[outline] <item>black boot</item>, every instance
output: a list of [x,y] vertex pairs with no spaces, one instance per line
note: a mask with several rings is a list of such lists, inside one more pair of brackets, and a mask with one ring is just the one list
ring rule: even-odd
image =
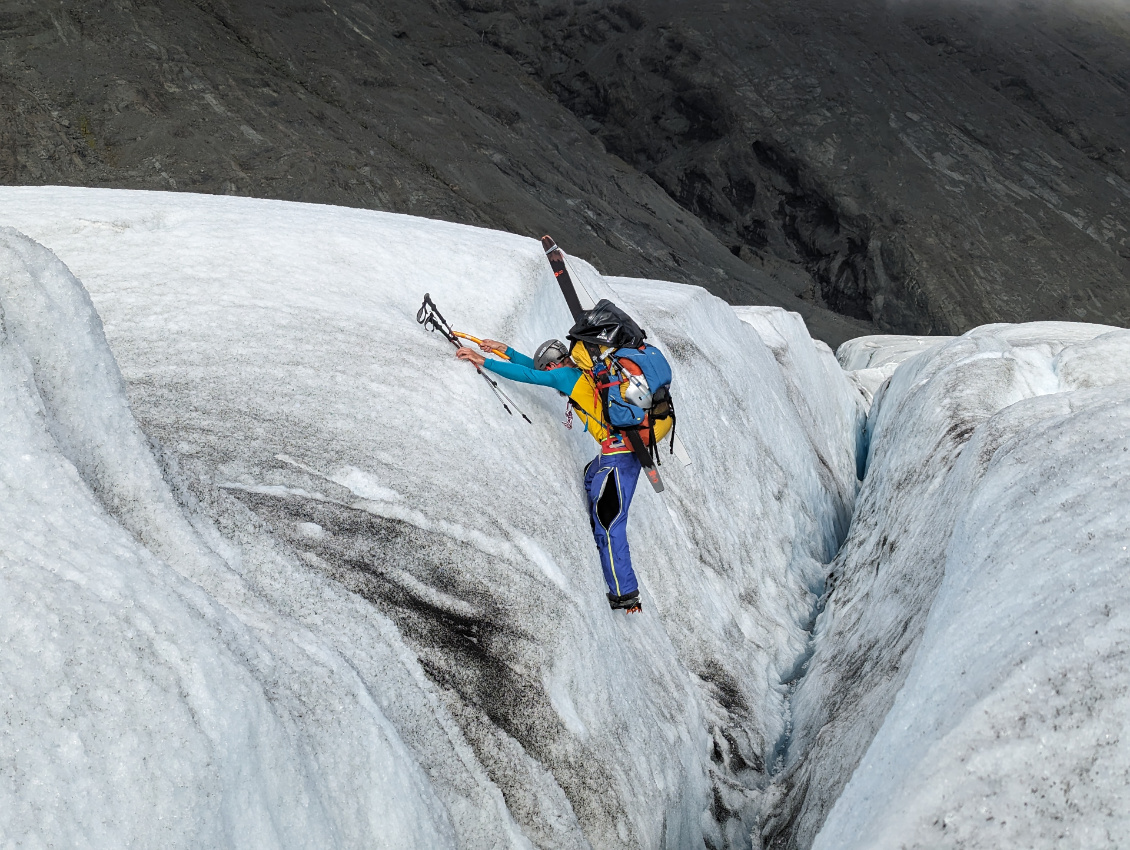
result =
[[629,594],[618,596],[608,592],[607,596],[610,606],[614,610],[624,609],[627,613],[642,613],[642,604],[639,597],[639,591],[637,590]]

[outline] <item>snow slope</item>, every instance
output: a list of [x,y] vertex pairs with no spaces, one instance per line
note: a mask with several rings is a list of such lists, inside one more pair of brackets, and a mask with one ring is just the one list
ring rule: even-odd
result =
[[[679,428],[697,463],[689,470],[665,463],[666,495],[639,490],[629,533],[645,593],[642,617],[609,612],[578,484],[596,443],[562,427],[563,402],[543,389],[506,388],[535,424],[507,415],[478,376],[413,319],[425,290],[459,328],[528,350],[568,328],[568,316],[536,240],[374,212],[238,199],[87,190],[0,188],[3,219],[59,256],[8,229],[2,235],[6,342],[5,385],[22,399],[23,430],[6,432],[4,521],[23,530],[0,543],[4,600],[24,614],[5,620],[6,733],[18,769],[0,786],[3,833],[35,847],[89,833],[91,845],[295,846],[634,847],[750,846],[771,757],[788,728],[788,677],[807,649],[813,606],[852,509],[862,406],[844,381],[837,410],[815,425],[806,414],[837,371],[829,358],[783,357],[723,303],[694,287],[606,279],[576,260],[573,273],[633,311],[675,362]],[[42,320],[23,303],[68,303],[68,314]],[[47,503],[57,517],[52,529],[30,521]],[[774,320],[799,339],[800,326],[782,314]],[[24,455],[37,457],[35,473],[19,472]]]
[[868,470],[849,537],[833,565],[834,588],[818,624],[814,658],[794,700],[797,731],[783,788],[784,802],[768,836],[790,834],[791,846],[836,847],[952,847],[1117,846],[1125,821],[1127,754],[1117,743],[1126,712],[1125,626],[1116,611],[1130,603],[1124,505],[1130,460],[1130,332],[1092,325],[1039,323],[1019,326],[986,326],[905,361],[874,401]]

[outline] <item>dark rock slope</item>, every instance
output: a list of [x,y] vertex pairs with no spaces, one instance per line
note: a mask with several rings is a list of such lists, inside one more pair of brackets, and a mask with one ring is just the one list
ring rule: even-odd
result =
[[680,205],[696,214],[733,252],[782,279],[809,280],[807,297],[885,330],[950,334],[993,320],[1072,319],[1130,322],[1130,156],[1130,11],[1071,6],[1053,11],[1035,6],[913,5],[878,2],[761,2],[523,3],[461,0],[479,27],[541,79],[612,151],[656,180]]
[[170,0],[0,1],[0,181],[233,193],[367,207],[437,217],[534,235],[550,231],[570,250],[610,272],[699,283],[735,303],[773,303],[802,312],[815,334],[833,343],[867,331],[958,332],[985,321],[1063,318],[1130,324],[1129,15],[1117,10],[1013,8],[998,16],[974,6],[924,7],[874,3],[690,0],[436,0],[429,2]]

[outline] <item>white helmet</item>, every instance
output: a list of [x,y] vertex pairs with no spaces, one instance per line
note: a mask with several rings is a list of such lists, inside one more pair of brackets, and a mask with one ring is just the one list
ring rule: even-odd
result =
[[624,399],[642,409],[649,409],[653,400],[652,392],[642,372],[636,364],[626,359],[621,359],[620,364],[622,372],[627,379],[621,383],[621,394]]

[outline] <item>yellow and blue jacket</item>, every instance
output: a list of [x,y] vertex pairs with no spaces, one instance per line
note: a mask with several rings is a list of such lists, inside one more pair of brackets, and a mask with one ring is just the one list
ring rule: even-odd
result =
[[[554,388],[569,399],[588,433],[601,444],[602,454],[609,454],[632,451],[620,433],[610,433],[605,419],[600,393],[590,370],[592,363],[582,343],[576,343],[571,354],[573,360],[588,369],[565,366],[543,371],[536,370],[532,359],[510,347],[505,351],[510,362],[486,359],[483,367],[510,380]],[[656,429],[656,439],[661,439],[670,428],[670,420],[663,420]]]

